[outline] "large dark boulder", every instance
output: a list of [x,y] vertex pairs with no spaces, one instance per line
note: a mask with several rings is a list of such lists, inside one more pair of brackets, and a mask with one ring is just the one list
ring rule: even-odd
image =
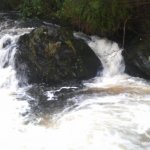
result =
[[150,79],[150,38],[149,36],[143,37],[138,37],[137,35],[137,37],[131,40],[126,47],[126,49],[123,54],[125,60],[126,68],[126,73],[127,73],[134,76],[141,77],[146,79]]
[[129,74],[134,76],[141,77],[146,79],[150,79],[150,29],[150,24],[149,5],[145,5],[142,7],[141,5],[138,9],[140,10],[137,12],[135,10],[135,15],[133,18],[129,19],[126,27],[126,31],[125,46],[124,44],[125,48],[123,55],[125,60],[126,65],[126,69],[125,71]]
[[50,84],[61,83],[65,81],[78,80],[87,79],[95,76],[97,72],[100,68],[101,64],[99,60],[91,49],[81,40],[73,38],[73,33],[61,27],[52,25],[48,27],[46,26],[42,26],[35,29],[30,33],[25,35],[21,36],[18,42],[18,51],[16,55],[16,59],[15,64],[17,72],[18,77],[25,76],[28,80],[29,83],[43,83]]

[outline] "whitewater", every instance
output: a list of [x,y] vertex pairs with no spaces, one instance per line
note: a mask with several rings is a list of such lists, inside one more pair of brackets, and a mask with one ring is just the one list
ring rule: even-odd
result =
[[31,32],[34,28],[24,28],[10,27],[6,21],[0,23],[0,120],[0,149],[3,150],[70,150],[150,150],[150,82],[143,79],[132,77],[124,73],[125,66],[123,58],[121,54],[123,49],[119,48],[118,44],[114,42],[96,36],[92,36],[87,39],[80,33],[75,33],[75,37],[83,39],[90,46],[102,63],[103,67],[103,71],[97,74],[95,78],[89,80],[83,81],[83,88],[78,90],[78,87],[61,87],[51,90],[46,90],[43,94],[47,97],[47,101],[58,101],[54,93],[70,89],[77,90],[74,95],[66,100],[66,101],[72,105],[67,105],[60,111],[56,111],[52,113],[44,113],[41,115],[34,115],[32,110],[31,103],[36,103],[36,97],[32,97],[28,91],[34,86],[27,83],[23,86],[19,86],[20,80],[26,77],[18,77],[15,68],[15,55],[18,49],[17,41],[21,35]]

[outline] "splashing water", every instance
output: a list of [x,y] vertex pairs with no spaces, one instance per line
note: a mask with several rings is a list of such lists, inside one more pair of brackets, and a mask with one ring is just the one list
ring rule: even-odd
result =
[[100,37],[95,36],[91,36],[90,39],[85,35],[82,33],[78,32],[73,35],[77,38],[83,39],[92,49],[95,53],[102,63],[104,70],[103,68],[102,76],[109,77],[110,77],[123,74],[125,69],[124,62],[123,58],[121,54],[123,49],[120,49],[117,43],[109,41],[110,40],[100,38]]
[[118,74],[122,74],[123,73],[125,69],[123,59],[121,55],[122,51],[123,50],[119,48],[117,43],[112,42],[105,39],[102,39],[98,37],[92,35],[91,40],[88,44],[93,50],[101,61],[104,69],[103,72],[103,76],[110,77],[114,76]]
[[[79,93],[72,98],[67,99],[68,103],[73,101],[73,105],[67,107],[61,112],[53,115],[52,119],[49,119],[49,114],[37,119],[38,124],[34,124],[32,121],[27,124],[25,122],[30,116],[24,114],[30,109],[27,101],[20,99],[19,95],[24,95],[27,97],[31,96],[26,92],[27,87],[20,88],[18,85],[18,80],[16,77],[16,72],[14,66],[14,59],[17,45],[16,43],[18,39],[22,34],[30,32],[33,29],[10,29],[8,28],[4,30],[0,26],[0,78],[1,76],[0,85],[0,93],[1,97],[0,102],[0,116],[1,120],[0,129],[0,149],[5,150],[51,150],[49,149],[58,150],[117,150],[150,150],[150,121],[149,117],[150,113],[150,87],[149,82],[139,78],[131,77],[123,73],[124,71],[124,63],[121,54],[122,49],[119,49],[118,44],[96,37],[87,38],[80,35],[77,36],[86,41],[100,59],[103,65],[104,69],[101,76],[96,77],[83,83],[85,86]],[[47,101],[51,101],[51,98],[54,96],[53,91],[47,91]],[[69,89],[69,87],[61,87],[58,91],[58,89],[54,92],[59,92],[63,89]]]
[[[21,126],[23,120],[20,116],[20,114],[25,112],[28,107],[28,103],[24,101],[18,101],[17,99],[17,95],[22,94],[24,94],[23,93],[25,89],[21,89],[18,85],[18,81],[16,77],[16,73],[14,65],[15,54],[17,50],[17,41],[20,36],[26,33],[28,33],[33,29],[29,28],[16,28],[18,29],[12,28],[7,28],[8,25],[7,22],[1,22],[0,27],[0,97],[1,95],[0,102],[0,116],[1,120],[0,127],[0,134],[1,132],[0,139],[0,149],[7,150],[11,149],[15,149],[16,145],[11,148],[13,141],[18,135],[20,129],[19,126]],[[8,29],[3,29],[6,28]]]

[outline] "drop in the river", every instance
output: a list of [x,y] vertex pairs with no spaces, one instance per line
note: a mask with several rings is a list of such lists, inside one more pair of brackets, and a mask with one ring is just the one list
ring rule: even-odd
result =
[[15,25],[10,27],[5,20],[5,22],[0,23],[0,117],[1,121],[0,126],[0,149],[3,150],[81,150],[150,150],[150,83],[144,79],[132,77],[124,73],[125,66],[123,58],[121,54],[123,50],[119,48],[118,44],[109,40],[93,36],[89,37],[79,33],[75,33],[75,36],[82,39],[90,46],[102,63],[103,69],[101,73],[94,78],[89,80],[83,81],[83,86],[79,88],[78,86],[52,87],[51,88],[44,85],[34,85],[24,84],[20,86],[20,80],[26,81],[25,76],[21,77],[17,76],[14,63],[17,50],[17,41],[21,35],[31,32],[34,28],[17,28]]

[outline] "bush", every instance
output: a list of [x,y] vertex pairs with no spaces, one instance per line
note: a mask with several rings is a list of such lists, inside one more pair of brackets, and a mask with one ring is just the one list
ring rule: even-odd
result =
[[29,17],[37,17],[43,14],[42,1],[43,0],[24,0],[21,6],[21,11],[22,15],[24,18]]
[[49,16],[50,17],[52,13],[54,14],[58,9],[59,8],[61,7],[62,1],[63,0],[23,0],[22,4],[21,5],[21,13],[24,18],[31,17],[35,17],[33,18],[37,17],[38,18],[45,17]]
[[65,0],[61,9],[58,13],[60,17],[70,21],[73,24],[77,26],[82,30],[86,32],[95,32],[100,31],[101,33],[112,32],[117,30],[120,26],[123,21],[128,17],[129,13],[130,7],[128,4],[128,0],[125,0],[121,2],[120,0]]
[[[150,6],[149,0],[132,0],[134,1],[128,0],[22,0],[22,1],[21,8],[21,13],[24,18],[30,17],[47,18],[55,17],[59,17],[60,21],[64,21],[68,23],[68,22],[82,31],[88,33],[90,33],[95,34],[93,33],[100,34],[106,36],[112,35],[118,31],[121,33],[125,32],[125,28],[131,29],[130,28],[136,29],[137,24],[141,24],[142,21],[139,21],[145,18],[148,20],[146,16],[149,15],[149,4]],[[13,2],[21,1],[21,0],[8,0],[9,4],[15,3]]]

